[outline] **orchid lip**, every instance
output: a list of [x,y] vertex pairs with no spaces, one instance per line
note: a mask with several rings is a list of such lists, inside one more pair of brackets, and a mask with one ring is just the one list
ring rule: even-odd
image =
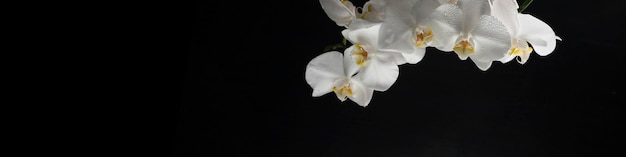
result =
[[432,40],[433,36],[432,29],[427,27],[419,27],[415,29],[416,36],[415,34],[414,42],[416,47],[421,48],[428,46],[429,44]]
[[354,51],[352,54],[352,58],[353,57],[357,65],[362,66],[360,67],[365,66],[369,59],[369,54],[367,50],[361,45],[356,43]]
[[467,39],[463,39],[456,44],[455,45],[453,49],[459,56],[462,60],[464,60],[470,55],[475,53],[475,49],[472,43]]

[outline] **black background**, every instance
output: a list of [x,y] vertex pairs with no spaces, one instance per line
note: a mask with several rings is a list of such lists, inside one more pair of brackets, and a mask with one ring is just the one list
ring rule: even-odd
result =
[[[623,156],[626,125],[625,91],[626,71],[623,64],[625,29],[623,12],[624,2],[598,1],[588,2],[535,0],[526,11],[549,24],[563,40],[549,56],[543,57],[533,54],[526,64],[495,62],[487,72],[481,71],[468,61],[461,61],[453,54],[429,49],[422,61],[414,65],[401,65],[399,78],[387,92],[375,92],[369,107],[361,107],[350,101],[340,102],[333,93],[318,97],[311,97],[312,90],[304,79],[305,65],[327,46],[341,41],[341,28],[328,18],[316,0],[301,1],[225,2],[197,1],[168,2],[151,9],[159,13],[145,13],[150,18],[150,51],[146,57],[149,62],[136,70],[149,77],[137,81],[145,83],[146,96],[138,102],[140,111],[127,113],[135,115],[124,134],[132,137],[119,142],[130,145],[122,148],[137,151],[139,155],[153,154],[168,156],[263,156],[274,157],[311,156],[320,157],[333,156],[386,157],[433,156]],[[365,1],[352,1],[358,5]]]

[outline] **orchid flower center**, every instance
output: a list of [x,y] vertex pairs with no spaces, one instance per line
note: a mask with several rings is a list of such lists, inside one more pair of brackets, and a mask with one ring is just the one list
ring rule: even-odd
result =
[[348,98],[347,97],[352,95],[353,93],[353,92],[350,86],[350,82],[348,78],[344,78],[337,81],[335,83],[332,89],[335,93],[339,100],[344,101]]
[[367,50],[360,44],[355,44],[355,47],[351,56],[352,56],[356,63],[358,65],[362,67],[363,66],[368,62],[369,58],[369,54]]
[[455,45],[453,49],[457,54],[463,58],[468,58],[466,57],[474,53],[474,47],[467,39],[463,39],[465,40],[462,40],[456,44]]
[[519,39],[514,39],[512,45],[511,49],[509,51],[509,55],[521,56],[522,55],[529,53],[530,53],[534,50],[530,47],[529,48],[527,41]]
[[361,15],[359,16],[361,19],[365,19],[367,14],[374,11],[374,8],[370,5],[368,5],[366,9],[361,11]]
[[373,22],[382,22],[384,14],[376,8],[371,5],[366,3],[364,7],[366,8],[356,8],[360,11],[358,13],[357,11],[357,16],[361,19],[362,19]]
[[416,47],[421,48],[425,47],[429,44],[433,37],[432,30],[431,28],[425,27],[417,27],[415,31],[416,36],[415,34],[414,42]]

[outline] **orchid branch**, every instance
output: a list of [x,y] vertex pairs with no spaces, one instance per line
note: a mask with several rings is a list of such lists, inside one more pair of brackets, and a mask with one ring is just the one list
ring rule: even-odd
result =
[[520,13],[526,9],[533,1],[534,0],[525,0],[522,4],[518,10],[519,14]]

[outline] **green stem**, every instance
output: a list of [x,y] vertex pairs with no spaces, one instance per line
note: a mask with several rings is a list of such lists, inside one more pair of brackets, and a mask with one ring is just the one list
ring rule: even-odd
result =
[[334,45],[329,45],[324,48],[323,52],[325,52],[333,50],[337,50],[346,48],[347,44],[347,39],[345,38],[343,38],[341,43],[333,44]]
[[525,0],[522,4],[518,10],[519,14],[520,13],[526,9],[533,1],[534,0]]

